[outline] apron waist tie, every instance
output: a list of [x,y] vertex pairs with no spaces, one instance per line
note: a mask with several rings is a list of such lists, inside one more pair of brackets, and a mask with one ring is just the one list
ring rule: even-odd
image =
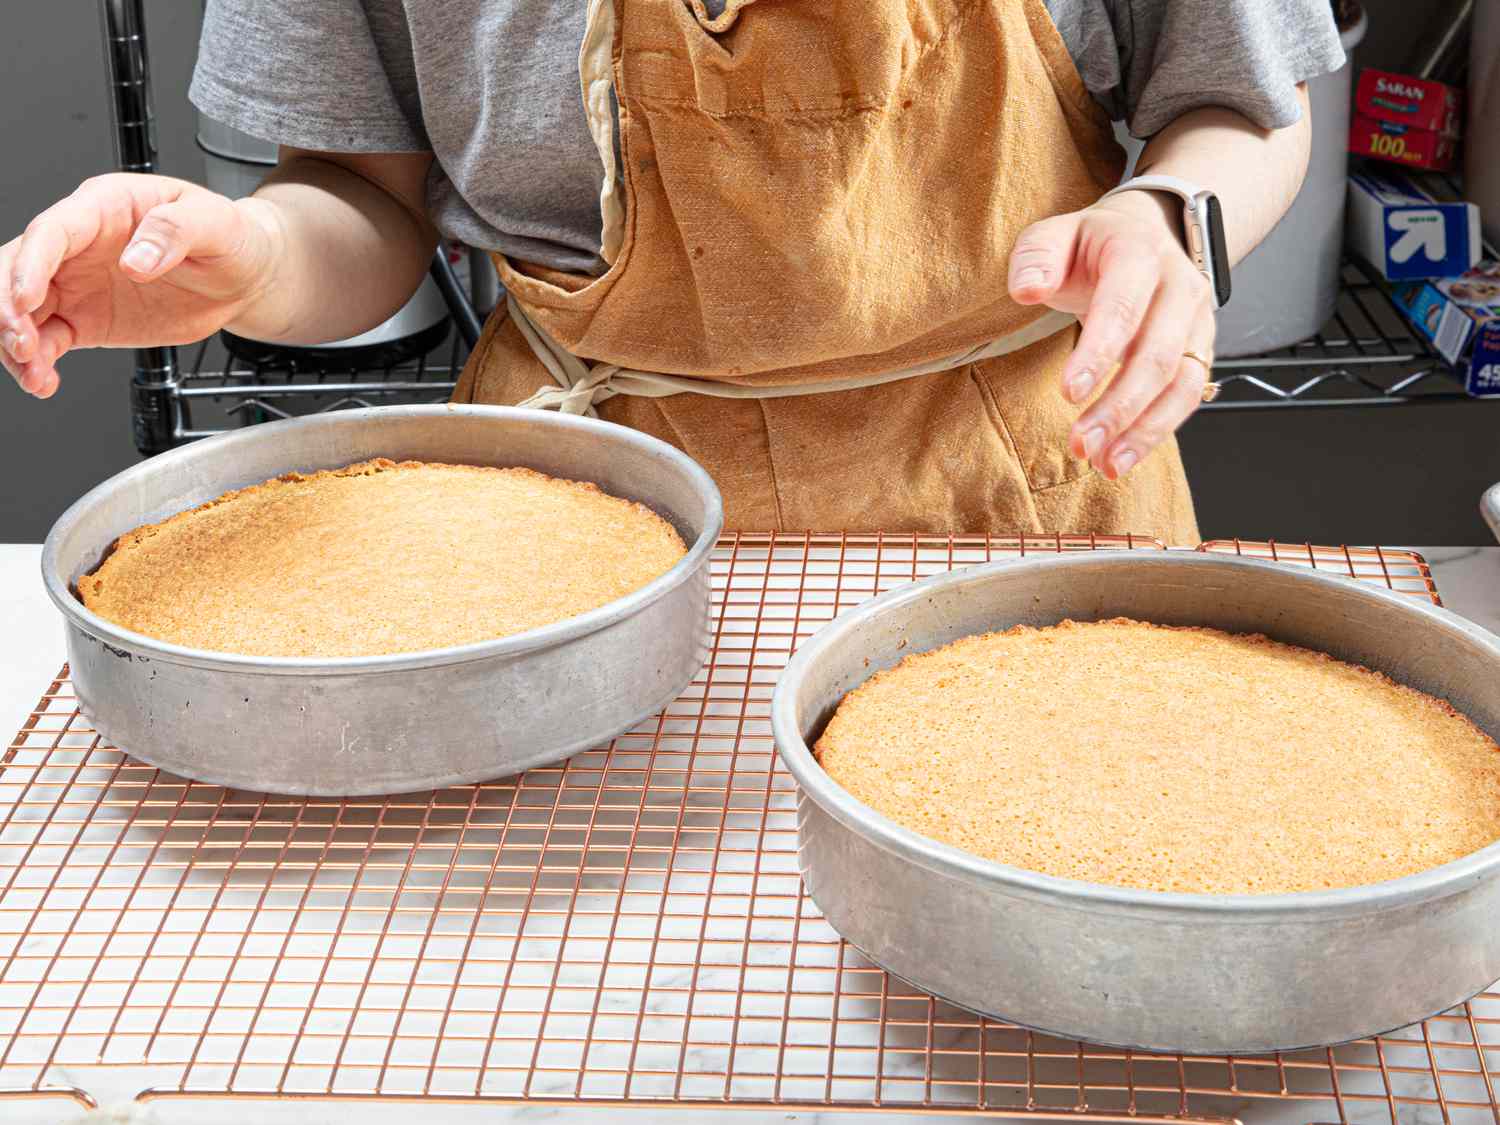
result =
[[566,414],[597,416],[595,406],[619,394],[658,398],[689,392],[727,399],[765,399],[827,393],[864,388],[960,368],[979,361],[1017,351],[1056,333],[1074,322],[1075,316],[1050,309],[1028,326],[994,340],[934,360],[894,370],[797,384],[754,386],[696,377],[637,371],[614,364],[585,362],[556,343],[513,296],[507,293],[507,311],[535,355],[554,379],[555,385],[542,387],[518,405],[523,408],[556,410]]

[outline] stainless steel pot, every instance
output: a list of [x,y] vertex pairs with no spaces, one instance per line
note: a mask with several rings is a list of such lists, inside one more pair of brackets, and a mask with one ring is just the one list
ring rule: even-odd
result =
[[[601,421],[507,408],[472,406],[405,406],[333,413],[255,427],[171,451],[126,470],[85,495],[56,522],[43,549],[45,588],[66,619],[67,652],[81,708],[105,737],[139,758],[177,774],[237,788],[300,795],[367,795],[427,789],[514,773],[606,742],[675,699],[701,667],[707,655],[710,553],[723,525],[720,496],[708,475],[684,454],[646,435]],[[459,463],[528,466],[557,476],[594,481],[608,492],[645,503],[676,526],[690,550],[672,570],[631,595],[570,620],[498,640],[410,654],[332,659],[254,657],[182,648],[120,628],[87,610],[72,591],[121,533],[286,471],[330,468],[378,456]],[[381,581],[376,563],[368,580]]]
[[1496,537],[1500,540],[1500,482],[1489,488],[1483,495],[1481,499],[1481,512]]
[[1126,1047],[1211,1054],[1262,1052],[1336,1043],[1402,1026],[1460,1003],[1500,976],[1500,844],[1423,873],[1365,887],[1264,896],[1159,893],[1072,881],[994,863],[908,831],[853,798],[826,775],[808,750],[840,699],[863,680],[903,657],[984,630],[1125,615],[1151,621],[1260,632],[1358,662],[1450,700],[1492,734],[1500,734],[1500,638],[1448,612],[1371,585],[1306,569],[1209,554],[1123,553],[1022,559],[946,574],[886,594],[835,619],[796,651],[775,689],[771,717],[778,751],[798,782],[799,854],[808,891],[838,932],[888,970],[961,1006],[1055,1034]]

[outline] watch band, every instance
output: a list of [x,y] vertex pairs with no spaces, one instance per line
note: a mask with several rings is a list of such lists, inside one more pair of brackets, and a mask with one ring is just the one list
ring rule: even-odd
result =
[[1113,188],[1101,198],[1106,198],[1129,190],[1162,191],[1178,197],[1183,204],[1183,226],[1184,248],[1195,266],[1207,279],[1217,308],[1228,300],[1228,262],[1215,260],[1222,245],[1222,231],[1212,229],[1217,217],[1213,193],[1187,180],[1167,175],[1150,174],[1135,177]]
[[1195,207],[1197,198],[1207,190],[1182,178],[1166,175],[1148,174],[1134,177],[1120,184],[1105,194],[1104,198],[1128,190],[1157,190],[1166,191],[1177,196],[1190,208]]

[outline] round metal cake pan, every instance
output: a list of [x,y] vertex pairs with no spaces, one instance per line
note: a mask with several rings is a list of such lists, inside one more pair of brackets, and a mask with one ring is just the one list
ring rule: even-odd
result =
[[[602,744],[670,703],[698,672],[707,657],[711,552],[724,522],[719,492],[701,466],[665,443],[626,428],[586,418],[502,407],[436,405],[354,410],[262,425],[192,444],[133,466],[87,493],[58,520],[43,546],[42,567],[47,591],[66,619],[67,653],[80,707],[107,739],[146,762],[186,777],[249,790],[298,795],[353,796],[415,791],[503,776]],[[690,549],[673,569],[626,597],[571,619],[502,639],[414,653],[330,659],[248,656],[184,648],[120,628],[89,611],[75,595],[77,579],[93,570],[118,536],[236,489],[289,472],[334,468],[374,457],[531,468],[560,477],[594,482],[609,493],[644,503],[673,524]],[[367,581],[380,583],[380,560],[372,557]]]
[[991,862],[905,829],[852,797],[825,773],[809,750],[844,694],[900,659],[976,632],[1123,616],[1166,624],[1199,624],[1236,632],[1259,632],[1371,667],[1452,703],[1492,735],[1500,734],[1500,639],[1452,613],[1369,584],[1313,571],[1230,557],[1174,552],[1112,552],[1017,560],[942,575],[890,592],[838,617],[798,649],[779,680],[772,703],[775,745],[798,783],[798,852],[807,889],[836,930],[885,969],[962,1007],[1050,1033],[1122,1047],[1211,1054],[1268,1052],[1337,1043],[1401,1027],[1459,1004],[1500,976],[1500,843],[1437,868],[1391,881],[1343,889],[1266,895],[1204,895],[1144,891],[1059,878]]

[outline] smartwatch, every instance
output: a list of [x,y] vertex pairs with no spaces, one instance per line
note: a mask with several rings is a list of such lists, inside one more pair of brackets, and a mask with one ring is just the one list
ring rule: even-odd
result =
[[1179,198],[1183,205],[1184,246],[1195,267],[1208,279],[1217,309],[1228,303],[1231,293],[1231,277],[1220,204],[1214,193],[1182,179],[1165,175],[1141,175],[1126,181],[1105,194],[1104,198],[1129,190],[1141,190],[1166,192]]

